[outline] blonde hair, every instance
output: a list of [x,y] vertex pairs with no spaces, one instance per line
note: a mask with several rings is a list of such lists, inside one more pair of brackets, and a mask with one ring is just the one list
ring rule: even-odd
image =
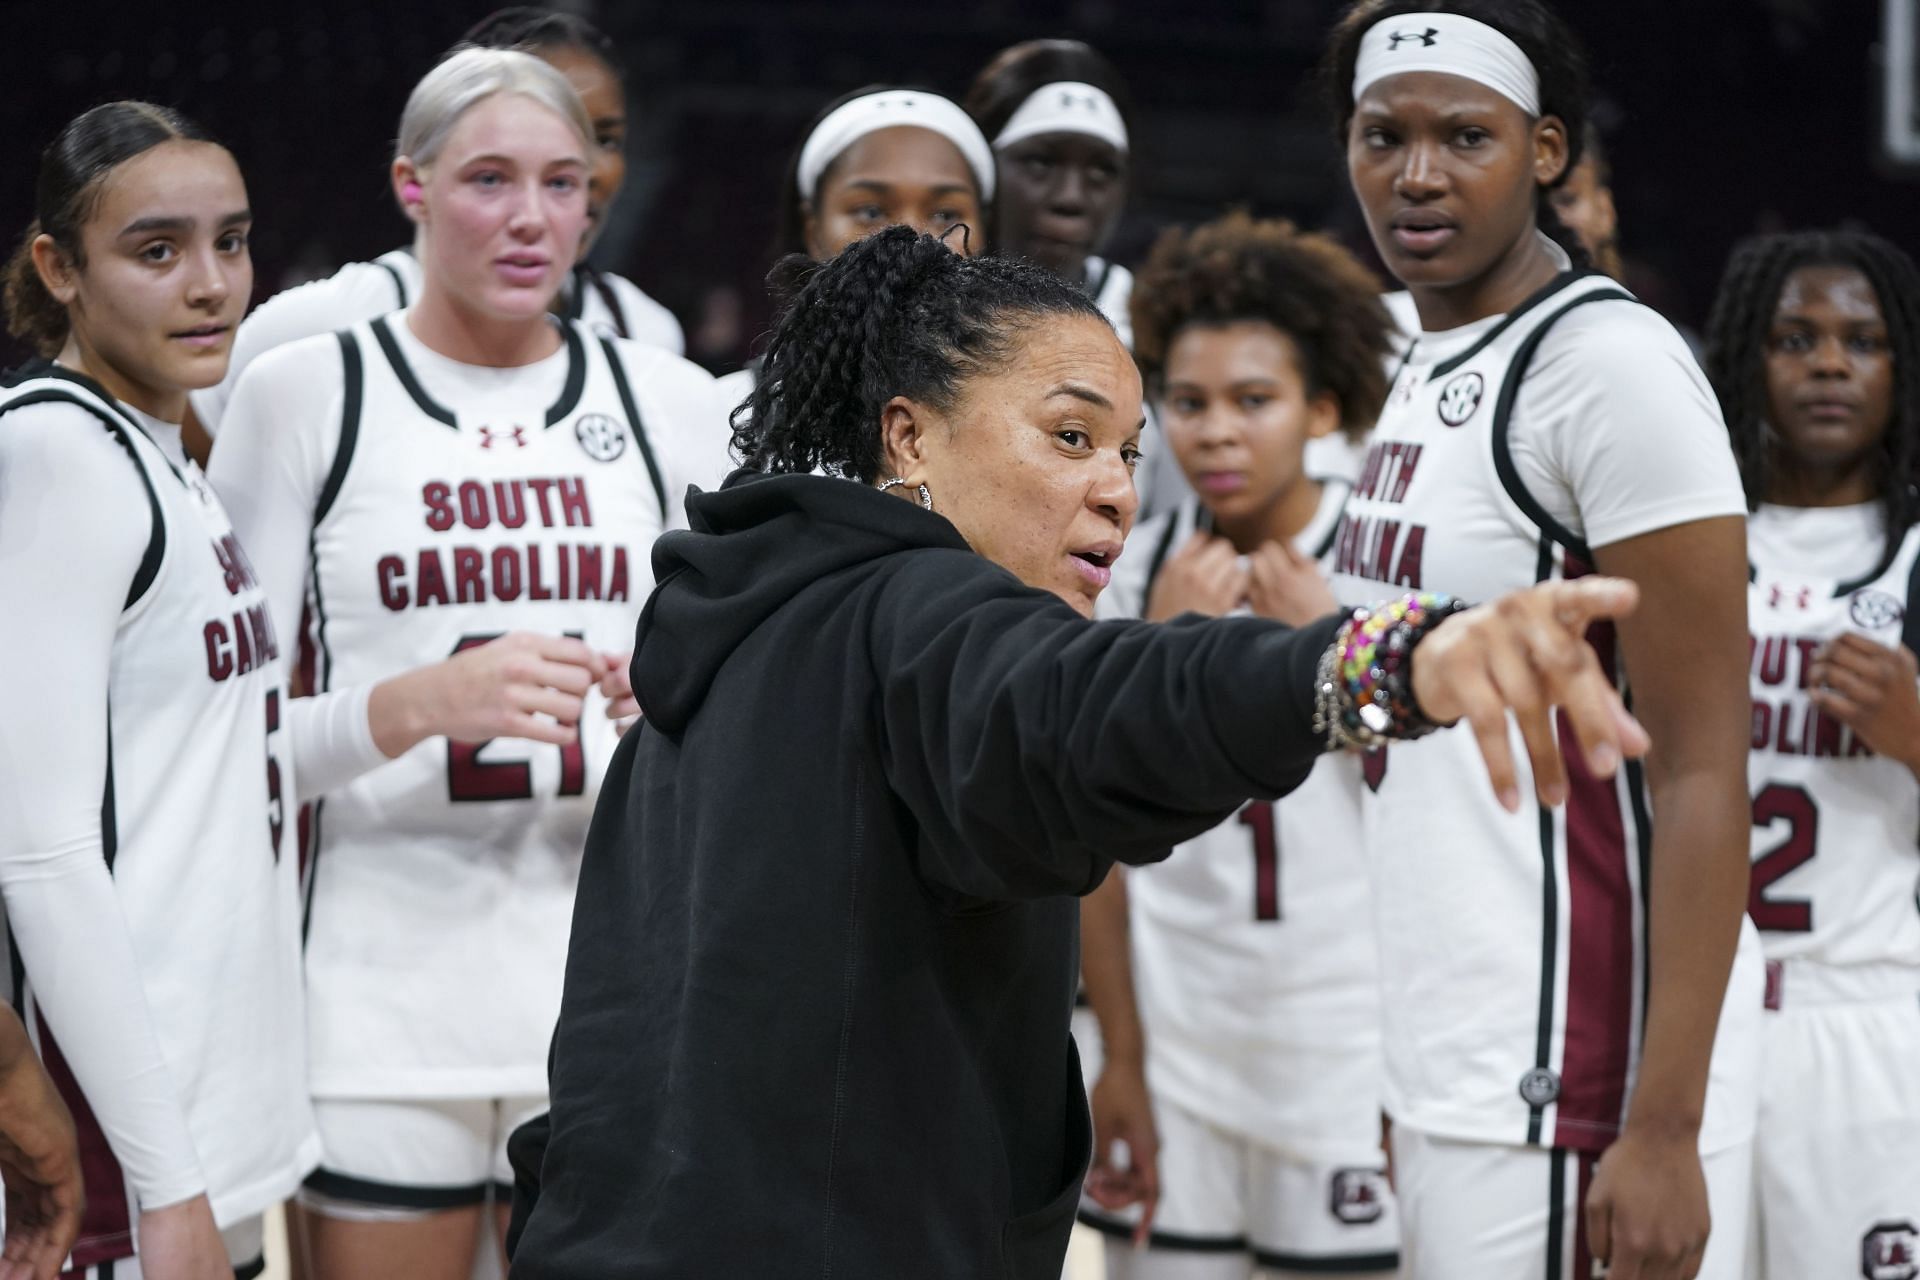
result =
[[518,50],[471,48],[458,49],[425,75],[411,91],[401,117],[395,155],[409,159],[421,170],[433,165],[458,121],[472,108],[497,94],[518,94],[550,109],[571,126],[589,153],[593,144],[593,128],[583,104],[563,74],[539,58]]

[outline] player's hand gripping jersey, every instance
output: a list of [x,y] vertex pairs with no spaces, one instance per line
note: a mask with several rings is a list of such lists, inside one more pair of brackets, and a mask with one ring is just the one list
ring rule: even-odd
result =
[[[652,586],[651,544],[665,528],[683,526],[687,485],[715,488],[726,470],[724,418],[710,376],[675,356],[564,324],[561,351],[533,365],[498,370],[455,363],[412,337],[405,312],[275,350],[259,360],[238,386],[212,470],[256,550],[276,620],[291,631],[306,608],[313,690],[321,699],[361,688],[515,630],[575,636],[607,654],[630,649],[640,608]],[[306,939],[315,1091],[319,1096],[458,1097],[540,1093],[559,993],[580,851],[616,731],[591,693],[577,743],[562,747],[505,739],[466,746],[435,737],[314,806]]]
[[[1651,824],[1639,766],[1631,764],[1610,781],[1587,776],[1576,749],[1567,753],[1572,798],[1559,810],[1539,807],[1516,733],[1521,813],[1504,812],[1485,783],[1472,735],[1452,733],[1393,748],[1369,762],[1363,817],[1373,867],[1387,1034],[1388,1108],[1397,1121],[1446,1138],[1601,1150],[1617,1133],[1640,1053],[1647,949],[1646,873]],[[1417,340],[1394,382],[1333,548],[1335,594],[1349,603],[1425,588],[1480,602],[1539,581],[1591,572],[1590,549],[1692,520],[1743,513],[1743,494],[1712,393],[1677,333],[1606,277],[1566,272],[1512,312]],[[1751,1082],[1718,1050],[1701,1145],[1707,1151],[1751,1136]],[[1759,1010],[1758,949],[1746,937],[1728,992],[1720,1043],[1746,1045]],[[1591,633],[1604,667],[1619,670],[1611,627]]]
[[0,577],[13,617],[0,640],[7,712],[0,734],[0,871],[11,929],[12,999],[76,1120],[86,1180],[86,1220],[73,1262],[82,1267],[132,1255],[135,1215],[207,1191],[217,1223],[232,1225],[285,1198],[319,1157],[307,1090],[298,944],[298,870],[290,819],[295,798],[278,630],[219,499],[179,448],[177,427],[138,416],[86,379],[47,367],[0,390]]

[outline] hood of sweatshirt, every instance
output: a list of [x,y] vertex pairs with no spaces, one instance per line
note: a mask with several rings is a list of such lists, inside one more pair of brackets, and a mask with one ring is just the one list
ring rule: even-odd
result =
[[717,672],[744,640],[794,596],[827,575],[886,556],[923,548],[970,549],[949,520],[858,482],[812,475],[769,475],[742,469],[734,472],[717,492],[692,492],[686,501],[690,529],[666,534],[655,542],[652,557],[656,587],[640,617],[630,678],[649,724],[669,734],[681,732],[704,700]]

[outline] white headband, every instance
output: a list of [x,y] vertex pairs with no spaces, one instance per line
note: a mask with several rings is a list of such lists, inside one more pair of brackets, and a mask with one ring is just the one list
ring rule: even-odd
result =
[[902,126],[924,128],[947,138],[959,150],[975,177],[983,201],[992,200],[996,169],[986,139],[972,119],[955,103],[934,93],[895,88],[870,94],[843,103],[818,124],[802,146],[797,174],[801,195],[811,200],[821,178],[833,162],[861,137],[883,129]]
[[1458,14],[1429,12],[1408,14],[1378,22],[1361,37],[1352,94],[1356,101],[1369,86],[1386,77],[1414,71],[1447,73],[1478,82],[1507,97],[1532,117],[1540,114],[1538,69],[1509,37],[1487,24]]
[[993,141],[993,147],[997,150],[1038,134],[1060,132],[1078,133],[1102,139],[1124,153],[1128,150],[1128,136],[1121,113],[1110,95],[1098,87],[1080,82],[1054,82],[1042,86],[1029,95],[1014,112]]

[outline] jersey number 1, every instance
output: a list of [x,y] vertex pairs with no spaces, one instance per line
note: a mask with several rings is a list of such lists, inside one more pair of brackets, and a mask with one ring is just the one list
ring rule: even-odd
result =
[[1752,821],[1755,828],[1767,828],[1780,821],[1787,824],[1787,838],[1752,863],[1748,914],[1758,929],[1779,932],[1809,932],[1812,928],[1812,903],[1806,898],[1768,898],[1768,887],[1815,856],[1818,821],[1817,807],[1808,792],[1802,787],[1775,783],[1765,787],[1753,798]]
[[[482,761],[479,754],[495,740],[489,739],[477,742],[447,742],[449,799],[455,802],[470,802],[532,799],[531,761],[491,762]],[[558,796],[577,796],[584,793],[586,772],[580,732],[578,726],[572,741],[559,747],[561,764]],[[464,635],[453,649],[454,654],[494,641],[501,633]],[[579,633],[567,633],[579,639]]]
[[1238,821],[1251,829],[1255,867],[1254,902],[1254,917],[1256,921],[1279,921],[1282,917],[1280,891],[1280,858],[1275,826],[1274,807],[1270,802],[1252,801],[1238,814]]

